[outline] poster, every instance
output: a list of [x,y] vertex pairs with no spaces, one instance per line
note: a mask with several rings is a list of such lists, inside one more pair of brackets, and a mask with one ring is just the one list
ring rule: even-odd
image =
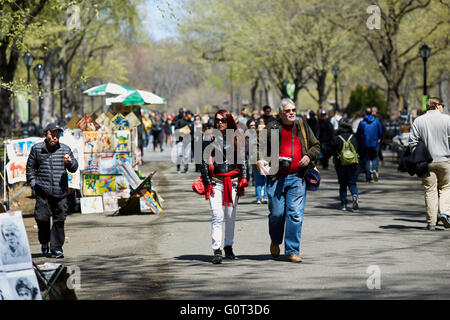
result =
[[109,192],[116,191],[116,176],[108,175],[100,175],[99,178],[97,192],[98,195],[101,195],[105,192]]
[[111,121],[112,121],[114,130],[126,130],[130,128],[130,125],[127,119],[121,113],[117,113],[113,118]]
[[97,175],[83,174],[83,196],[101,196],[105,192],[109,192],[116,191],[116,176],[112,175]]
[[80,198],[81,213],[84,214],[99,213],[103,213],[103,198],[99,196],[97,197],[84,197]]
[[99,146],[98,140],[99,138],[99,132],[92,132],[85,131],[83,132],[84,148],[84,153],[89,153],[98,152]]
[[77,123],[82,119],[76,114],[74,114],[70,120],[66,125],[66,127],[72,130],[77,129],[78,129]]
[[12,272],[7,273],[6,277],[9,285],[9,299],[14,300],[42,300],[38,282],[35,274],[33,269],[26,269],[28,270],[23,270]]
[[112,132],[99,132],[98,139],[98,152],[104,153],[113,152],[114,152],[114,148],[113,141],[114,133]]
[[102,174],[118,174],[117,165],[116,154],[114,153],[100,153],[99,156],[99,173]]
[[97,124],[99,123],[96,123],[92,116],[88,114],[86,114],[77,124],[78,127],[83,131],[96,131],[100,129],[100,125]]
[[84,162],[85,166],[84,173],[96,173],[96,174],[100,173],[99,170],[99,160],[98,153],[85,153],[84,156]]
[[31,254],[27,236],[21,212],[19,210],[15,212],[9,212],[0,214],[0,259],[4,271],[18,270],[21,269],[32,268]]
[[130,128],[132,128],[136,127],[141,124],[141,122],[134,112],[129,112],[125,118],[126,118],[129,124]]
[[130,186],[127,180],[124,176],[120,175],[121,176],[116,176],[116,193],[119,199],[120,198],[128,198],[130,197],[130,193],[131,191]]
[[[116,169],[118,165],[122,165],[126,163],[128,163],[132,168],[132,158],[131,153],[115,153],[116,161]],[[118,169],[117,168],[117,173],[119,173]]]
[[94,175],[84,174],[83,177],[83,187],[82,191],[84,196],[94,196],[99,195],[98,191],[99,187],[99,182],[100,176],[98,175]]
[[33,145],[44,140],[43,138],[26,138],[28,139],[10,140],[10,141],[6,146],[9,159],[14,159],[18,157],[28,157],[29,154]]
[[102,194],[103,200],[103,206],[104,212],[113,212],[119,209],[118,202],[118,197],[116,192],[106,192]]
[[81,175],[80,170],[78,170],[74,173],[70,173],[72,172],[67,171],[68,177],[68,187],[74,189],[80,190],[81,180]]
[[113,141],[114,145],[114,151],[117,152],[131,152],[130,134],[130,130],[123,130],[121,131],[115,131],[114,133],[114,137]]
[[76,137],[71,130],[65,130],[63,135],[60,139],[60,142],[69,146],[72,152],[74,157],[78,162],[78,170],[83,170],[84,168],[84,144],[83,140]]
[[7,163],[6,168],[7,177],[8,181],[9,184],[13,184],[19,182],[26,182],[26,169],[27,157],[16,157],[16,158]]

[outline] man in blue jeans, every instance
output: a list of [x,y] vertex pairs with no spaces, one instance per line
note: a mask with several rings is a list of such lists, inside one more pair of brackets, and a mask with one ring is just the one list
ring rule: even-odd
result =
[[[277,257],[281,254],[279,246],[285,239],[285,254],[290,262],[302,262],[300,255],[300,243],[303,217],[306,199],[306,187],[304,176],[308,168],[312,167],[320,152],[320,144],[307,123],[303,123],[305,130],[306,138],[302,133],[300,121],[296,120],[296,107],[293,101],[286,98],[281,101],[279,109],[280,119],[270,122],[267,126],[267,155],[271,155],[271,159],[279,160],[279,164],[271,162],[270,166],[278,169],[276,173],[272,174],[276,170],[271,170],[267,178],[269,209],[269,232],[271,240],[270,249],[272,257]],[[268,173],[269,158],[257,160],[256,164],[260,173],[264,175]],[[273,130],[277,130],[274,136],[278,135],[280,144],[278,150],[271,150]],[[273,157],[271,151],[277,153],[278,157]]]
[[382,126],[379,120],[375,118],[372,114],[372,108],[366,108],[365,112],[366,114],[363,119],[359,124],[356,134],[358,140],[362,142],[362,160],[365,170],[366,182],[370,182],[373,181],[377,182],[379,177],[378,170],[378,157],[380,145],[381,138],[383,133]]

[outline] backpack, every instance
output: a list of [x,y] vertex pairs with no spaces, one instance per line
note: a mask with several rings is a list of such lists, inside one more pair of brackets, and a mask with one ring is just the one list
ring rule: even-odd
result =
[[358,162],[359,157],[353,145],[350,141],[353,135],[353,134],[347,139],[349,140],[345,140],[340,134],[339,136],[343,142],[343,146],[338,156],[341,162],[342,166],[345,166],[353,164]]

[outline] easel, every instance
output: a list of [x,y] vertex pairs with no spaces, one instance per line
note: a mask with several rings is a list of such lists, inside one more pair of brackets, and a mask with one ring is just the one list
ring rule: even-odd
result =
[[55,300],[64,300],[60,293],[54,288],[54,286],[56,282],[62,273],[65,268],[65,265],[61,264],[57,268],[51,276],[49,280],[48,280],[42,272],[34,262],[33,263],[33,268],[38,279],[42,283],[45,288],[45,292],[42,296],[42,301],[43,299],[44,301],[47,296],[52,295]]
[[[124,204],[117,210],[112,214],[112,216],[116,216],[122,213],[127,207],[134,198],[138,195],[144,195],[147,191],[151,191],[151,179],[153,176],[157,171],[155,170],[140,183],[136,188],[136,189],[131,188],[130,196]],[[150,182],[150,186],[148,186],[149,181]]]

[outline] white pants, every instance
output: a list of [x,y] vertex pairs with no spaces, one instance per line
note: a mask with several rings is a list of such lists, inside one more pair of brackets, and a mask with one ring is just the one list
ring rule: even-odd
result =
[[236,211],[237,205],[237,201],[239,197],[237,197],[237,184],[233,182],[232,195],[232,199],[234,207],[223,206],[222,203],[223,188],[223,184],[216,182],[216,185],[214,187],[214,194],[211,194],[209,201],[212,212],[212,228],[211,232],[212,238],[212,250],[221,249],[222,239],[222,224],[225,219],[225,231],[224,246],[232,246],[234,242],[234,234]]

